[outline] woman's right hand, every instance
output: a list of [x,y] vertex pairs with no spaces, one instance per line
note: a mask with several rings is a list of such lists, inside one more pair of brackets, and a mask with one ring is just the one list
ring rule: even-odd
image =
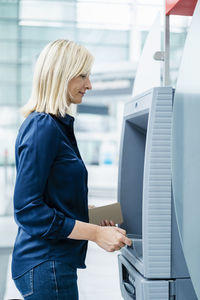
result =
[[129,238],[126,237],[126,231],[120,228],[116,227],[98,226],[95,241],[100,247],[109,252],[113,252],[117,250],[119,250],[126,245],[131,246],[132,242]]

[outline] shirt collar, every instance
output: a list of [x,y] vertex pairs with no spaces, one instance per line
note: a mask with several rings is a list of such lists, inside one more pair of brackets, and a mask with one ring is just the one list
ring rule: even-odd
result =
[[60,116],[57,117],[63,124],[68,126],[72,127],[75,119],[74,118],[74,117],[68,114],[67,113],[64,117]]

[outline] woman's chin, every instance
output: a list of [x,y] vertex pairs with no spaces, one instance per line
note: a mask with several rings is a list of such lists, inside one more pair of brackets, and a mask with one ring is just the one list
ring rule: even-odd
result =
[[76,99],[76,101],[75,99],[73,103],[76,104],[81,104],[82,103],[82,99]]
[[70,104],[81,104],[82,103],[82,99],[72,99],[74,100],[70,100]]

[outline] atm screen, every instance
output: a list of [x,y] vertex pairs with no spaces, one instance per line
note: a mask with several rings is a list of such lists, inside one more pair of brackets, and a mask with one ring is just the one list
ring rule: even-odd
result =
[[142,236],[142,209],[143,187],[144,160],[145,156],[146,135],[147,131],[148,119],[149,114],[148,110],[144,110],[138,114],[133,115],[124,120],[124,124],[123,145],[122,145],[120,177],[119,179],[120,183],[119,198],[121,205],[123,214],[124,222],[121,227],[125,229],[128,234],[133,234],[141,238]]

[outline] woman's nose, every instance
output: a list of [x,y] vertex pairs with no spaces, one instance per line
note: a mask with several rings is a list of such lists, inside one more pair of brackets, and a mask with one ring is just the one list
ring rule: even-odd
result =
[[89,78],[87,78],[86,84],[86,88],[90,90],[92,89],[92,87],[91,82]]

